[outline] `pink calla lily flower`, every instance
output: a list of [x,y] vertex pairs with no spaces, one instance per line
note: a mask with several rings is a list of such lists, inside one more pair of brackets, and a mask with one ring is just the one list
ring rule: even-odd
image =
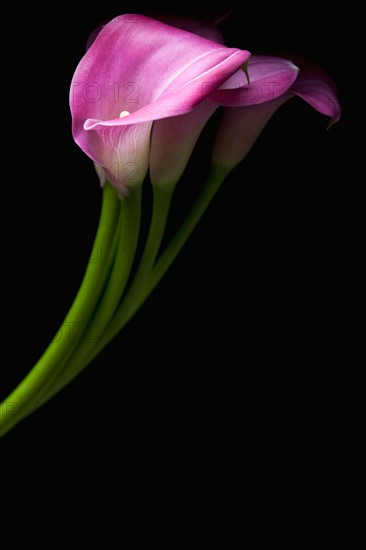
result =
[[[71,86],[70,101],[73,123],[73,135],[76,142],[83,150],[101,169],[101,181],[108,179],[116,188],[120,196],[127,196],[129,186],[142,182],[148,170],[150,154],[150,135],[153,122],[190,113],[208,97],[212,91],[224,83],[246,63],[250,55],[247,51],[226,47],[219,43],[141,15],[123,15],[114,19],[102,28],[76,69]],[[175,135],[171,131],[159,136],[160,157],[165,158],[165,145],[170,144]],[[190,133],[195,120],[190,118],[187,128],[181,127],[182,137]],[[178,135],[175,140],[176,147],[182,142]]]
[[[324,71],[307,63],[299,62],[299,69],[292,62],[281,58],[253,55],[248,64],[248,70],[251,80],[250,85],[243,81],[240,73],[232,77],[221,89],[214,91],[212,95],[220,104],[225,106],[215,143],[213,155],[213,161],[231,169],[243,160],[270,119],[280,106],[293,97],[300,97],[320,113],[329,116],[331,120],[329,126],[339,120],[341,116],[341,109],[334,83]],[[230,84],[241,80],[240,85],[235,87]]]

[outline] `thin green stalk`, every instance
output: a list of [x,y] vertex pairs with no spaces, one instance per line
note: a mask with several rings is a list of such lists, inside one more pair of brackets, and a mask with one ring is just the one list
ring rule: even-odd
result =
[[[84,347],[83,352],[90,352],[76,357],[77,361],[73,357],[60,377],[56,386],[52,387],[46,400],[50,398],[64,387],[78,374],[82,371],[101,350],[119,331],[118,326],[125,324],[125,319],[129,316],[140,293],[143,289],[148,279],[159,251],[164,232],[169,211],[169,209],[175,185],[162,187],[154,186],[153,191],[153,209],[152,218],[147,239],[136,274],[127,292],[109,325],[91,350]],[[110,339],[103,346],[104,333],[111,335]]]
[[201,193],[192,208],[189,214],[155,265],[140,297],[136,304],[131,316],[136,312],[151,293],[172,264],[185,244],[224,181],[230,172],[230,170],[224,167],[213,165],[210,175]]
[[[0,406],[0,436],[2,436],[33,409],[37,404],[34,400],[40,391],[49,381],[57,376],[58,370],[62,365],[65,358],[69,356],[75,348],[90,318],[108,275],[109,253],[116,227],[120,205],[118,197],[113,187],[108,184],[103,188],[103,199],[101,213],[93,250],[87,268],[77,295],[67,315],[54,339],[36,364],[28,374]],[[70,340],[70,332],[74,335]]]
[[[43,385],[34,397],[34,402],[36,402],[38,408],[48,400],[47,397],[56,386],[65,369],[71,361],[74,366],[78,361],[80,364],[80,348],[84,348],[86,345],[91,346],[90,340],[93,327],[93,321],[96,311],[103,296],[115,264],[117,254],[118,254],[120,235],[121,221],[123,217],[122,213],[123,207],[123,200],[120,200],[119,216],[116,224],[116,228],[111,247],[109,252],[107,272],[109,275],[106,280],[100,294],[99,301],[96,306],[90,321],[84,329],[83,332],[79,331],[76,348],[70,348],[69,353],[65,355],[60,364],[55,375],[50,377],[47,383]],[[78,359],[76,356],[78,353]]]
[[110,324],[88,358],[88,363],[117,335],[133,316],[152,292],[174,261],[188,239],[230,171],[224,167],[213,165],[209,178],[187,217],[169,244],[149,272],[148,277],[144,277],[144,281],[138,285],[138,292],[133,292],[130,297],[127,295]]
[[[161,244],[163,238],[168,216],[171,202],[175,186],[153,187],[153,210],[151,223],[147,240],[137,272],[129,290],[113,318],[111,327],[117,334],[124,325],[126,320],[134,309],[135,305],[149,278],[153,269]],[[103,342],[105,337],[103,335],[98,345],[104,347]]]
[[136,253],[141,223],[141,195],[142,185],[132,188],[128,197],[122,199],[122,209],[117,239],[115,243],[116,251],[113,268],[104,292],[85,332],[85,336],[80,342],[72,357],[65,363],[56,380],[43,393],[40,400],[44,403],[57,393],[83,370],[88,363],[86,359],[97,341],[91,335],[92,330],[96,330],[98,336],[97,340],[101,336],[111,320],[126,287]]

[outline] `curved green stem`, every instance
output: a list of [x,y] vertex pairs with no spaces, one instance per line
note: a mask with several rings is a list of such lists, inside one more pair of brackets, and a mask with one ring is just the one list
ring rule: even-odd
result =
[[225,179],[231,170],[220,166],[213,165],[210,175],[201,193],[192,208],[189,214],[161,256],[156,263],[134,309],[131,316],[136,312],[151,293],[172,264],[185,244],[203,215]]
[[[111,320],[126,287],[136,253],[141,222],[141,195],[142,185],[131,188],[128,197],[122,199],[122,209],[116,244],[116,251],[113,268],[104,292],[86,330],[85,334],[74,354],[64,365],[57,378],[43,393],[40,400],[44,403],[57,393],[83,370],[89,362],[87,358],[91,351]],[[98,336],[96,340],[90,336],[92,329],[97,330]]]
[[[114,264],[112,272],[107,285],[106,290],[92,319],[92,324],[94,324],[101,335],[102,335],[112,318],[119,304],[126,287],[129,278],[136,253],[140,230],[141,222],[141,194],[142,186],[130,190],[129,196],[123,200],[124,202],[120,227],[120,237]],[[85,352],[82,354],[87,356],[90,351],[91,345],[79,349]]]
[[54,339],[36,364],[28,374],[0,406],[0,436],[2,436],[33,409],[37,404],[34,400],[45,385],[55,378],[65,359],[70,356],[77,344],[90,318],[108,275],[108,269],[110,265],[109,254],[117,222],[120,202],[114,188],[108,184],[103,188],[103,200],[99,223],[92,253],[87,268],[77,295],[67,315]]
[[[151,269],[150,270],[151,262],[149,264],[149,269],[144,270],[144,278],[138,285],[138,291],[127,295],[112,321],[88,358],[88,363],[105,347],[128,322],[133,316],[152,292],[172,264],[206,210],[218,190],[230,171],[224,167],[213,165],[210,175],[204,187],[187,217],[169,244]],[[163,218],[160,212],[160,203],[156,208],[156,216],[157,220],[161,217],[159,224]],[[149,270],[148,277],[145,276]]]
[[109,336],[113,331],[116,335],[121,330],[135,309],[135,305],[139,298],[152,272],[162,241],[166,225],[172,198],[175,186],[165,186],[161,188],[157,186],[153,188],[153,210],[151,223],[147,240],[137,272],[129,290],[112,320],[112,324],[107,329],[98,343],[98,348],[102,349],[109,341]]
[[78,363],[72,358],[59,380],[56,386],[53,387],[47,396],[47,400],[64,387],[91,362],[91,361],[113,338],[118,333],[129,317],[136,301],[141,293],[153,267],[157,255],[159,251],[165,228],[171,201],[175,186],[167,186],[163,188],[156,186],[152,189],[154,194],[153,211],[149,232],[139,265],[132,283],[114,316],[105,331],[92,349],[83,348],[85,352],[80,357],[77,352]]

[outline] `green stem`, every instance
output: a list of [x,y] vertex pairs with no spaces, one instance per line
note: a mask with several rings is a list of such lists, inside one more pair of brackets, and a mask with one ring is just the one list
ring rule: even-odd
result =
[[[209,178],[187,217],[167,247],[151,269],[152,263],[149,261],[149,269],[144,270],[144,278],[138,284],[138,293],[137,291],[127,295],[112,321],[88,358],[88,363],[105,347],[128,322],[133,316],[152,292],[174,261],[208,207],[216,193],[227,176],[230,170],[220,166],[213,165]],[[157,224],[159,218],[164,219],[160,211],[161,205],[155,200]]]
[[57,379],[43,394],[39,399],[44,403],[57,393],[83,370],[89,362],[87,358],[96,343],[87,338],[93,327],[101,336],[111,320],[126,287],[136,253],[141,222],[141,195],[142,185],[130,189],[129,196],[122,200],[122,210],[116,243],[117,254],[116,254],[112,271],[103,294],[86,331],[85,336],[80,342],[73,356],[66,362]]
[[[0,436],[4,435],[10,429],[37,405],[34,400],[44,386],[57,376],[59,369],[63,362],[74,350],[92,314],[107,277],[110,264],[109,253],[117,224],[120,201],[113,187],[108,184],[103,188],[103,200],[99,223],[92,253],[87,268],[77,295],[66,317],[54,339],[34,367],[9,396],[0,405]],[[97,252],[98,258],[95,257],[95,249]]]
[[131,317],[131,312],[135,310],[135,305],[147,282],[153,269],[160,248],[164,233],[175,186],[165,186],[162,188],[156,185],[153,189],[153,210],[151,223],[147,240],[137,272],[129,290],[112,320],[112,325],[108,328],[98,343],[98,348],[102,349],[110,340],[108,338],[109,331],[113,331],[116,335],[125,324],[127,319]]
[[154,196],[152,218],[148,236],[140,262],[134,278],[131,285],[109,325],[91,350],[83,350],[90,352],[78,357],[78,364],[73,358],[63,373],[57,386],[53,387],[46,399],[50,398],[68,384],[113,338],[120,330],[130,316],[135,303],[143,289],[153,267],[157,255],[159,251],[165,228],[171,201],[175,186],[172,185],[161,188],[154,186],[153,190]]
[[141,295],[132,312],[131,317],[138,310],[160,281],[180,252],[200,220],[225,179],[230,172],[230,170],[220,166],[213,165],[210,175],[205,185],[187,217],[155,265]]
[[[131,190],[129,196],[124,199],[124,204],[120,229],[120,238],[114,265],[107,287],[95,315],[92,320],[98,330],[100,335],[104,332],[111,320],[119,304],[126,287],[129,278],[136,253],[141,223],[141,195],[142,185]],[[90,353],[90,345],[84,348],[84,356]]]

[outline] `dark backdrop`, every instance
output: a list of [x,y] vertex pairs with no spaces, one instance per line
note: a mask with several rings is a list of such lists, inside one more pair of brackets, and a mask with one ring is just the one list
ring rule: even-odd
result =
[[[347,53],[340,37],[348,16],[320,3],[266,5],[242,3],[222,26],[228,44],[260,53],[286,51],[305,56],[326,69],[339,86],[343,109],[343,120],[326,133],[326,119],[299,100],[291,101],[276,114],[245,161],[232,173],[173,267],[151,297],[119,337],[62,394],[11,432],[3,442],[5,450],[15,449],[24,461],[53,460],[65,452],[80,465],[91,460],[98,485],[103,478],[130,486],[132,478],[149,496],[162,493],[167,499],[205,502],[220,492],[247,505],[245,487],[258,484],[252,499],[277,494],[280,478],[288,498],[317,500],[309,488],[321,472],[332,494],[334,490],[327,457],[335,452],[336,441],[347,447],[355,444],[348,418],[357,418],[357,369],[348,381],[343,372],[356,366],[353,355],[357,326],[350,335],[353,274],[358,275],[354,245],[360,224],[349,153],[352,140],[351,121],[356,111],[356,96],[351,92]],[[87,37],[99,22],[124,12],[146,11],[146,4],[105,1],[96,7],[88,6],[80,16],[64,3],[38,19],[36,7],[13,20],[14,40],[21,45],[21,54],[15,53],[9,68],[9,113],[16,128],[10,147],[14,157],[4,189],[4,210],[11,216],[4,229],[4,330],[1,397],[5,397],[42,353],[70,307],[84,271],[98,219],[101,195],[92,164],[72,141],[68,103],[69,83],[84,50]],[[189,186],[198,186],[207,169],[206,160],[212,131],[204,132],[185,177],[174,214],[179,218],[189,202]],[[190,15],[183,2],[173,8],[154,4],[154,9]],[[102,452],[101,470],[94,457]],[[86,475],[79,469],[81,483],[87,483]]]

